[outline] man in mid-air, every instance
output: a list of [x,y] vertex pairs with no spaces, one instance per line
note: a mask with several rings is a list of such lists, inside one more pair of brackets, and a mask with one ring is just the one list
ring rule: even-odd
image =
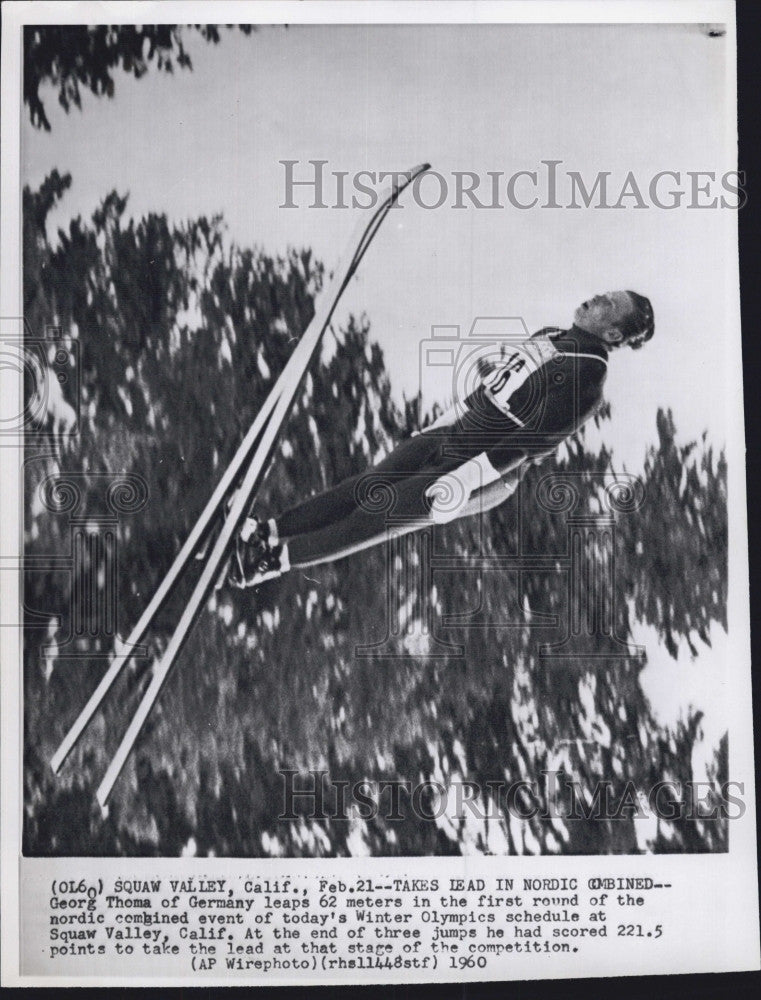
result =
[[527,466],[542,460],[591,416],[601,404],[610,351],[625,345],[637,349],[654,335],[654,317],[650,300],[632,291],[618,291],[593,297],[577,308],[570,329],[544,328],[523,343],[504,344],[498,357],[478,358],[473,362],[478,375],[474,389],[427,428],[407,439],[371,470],[350,478],[273,518],[248,517],[241,531],[228,571],[228,582],[239,588],[254,587],[295,567],[301,568],[340,559],[386,540],[391,515],[395,535],[479,513],[505,502],[514,492]]

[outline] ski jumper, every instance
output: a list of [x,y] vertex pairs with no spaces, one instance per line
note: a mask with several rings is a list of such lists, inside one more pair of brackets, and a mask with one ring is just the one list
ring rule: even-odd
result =
[[[602,400],[602,388],[607,372],[607,348],[598,338],[574,326],[568,331],[544,329],[523,344],[506,345],[503,356],[481,377],[475,390],[462,402],[421,432],[402,442],[393,452],[367,472],[352,477],[290,509],[276,519],[278,536],[287,542],[291,567],[305,567],[344,557],[384,541],[391,523],[397,535],[452,517],[436,518],[435,499],[438,490],[449,495],[456,517],[468,516],[497,505],[510,497],[518,480],[510,474],[525,462],[541,460],[595,412]],[[479,475],[488,481],[484,487],[478,481]],[[460,490],[459,502],[450,498]]]

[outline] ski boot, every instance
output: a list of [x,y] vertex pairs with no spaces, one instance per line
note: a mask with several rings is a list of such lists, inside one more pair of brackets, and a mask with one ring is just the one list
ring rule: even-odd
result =
[[227,582],[240,590],[258,586],[268,580],[278,577],[289,568],[287,564],[287,552],[282,544],[278,543],[277,531],[274,520],[262,521],[252,515],[246,519],[237,538],[227,574]]

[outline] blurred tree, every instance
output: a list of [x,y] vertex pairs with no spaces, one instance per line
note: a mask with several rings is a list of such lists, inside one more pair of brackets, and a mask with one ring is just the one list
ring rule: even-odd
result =
[[[255,593],[218,592],[209,602],[116,790],[108,821],[101,820],[92,794],[147,678],[147,659],[139,660],[119,683],[58,780],[46,762],[104,670],[103,647],[86,635],[74,651],[65,642],[74,583],[72,576],[39,560],[25,573],[25,607],[65,615],[61,628],[28,628],[25,646],[25,851],[34,853],[178,854],[191,840],[197,853],[219,855],[506,852],[630,852],[641,846],[634,817],[518,820],[495,795],[491,819],[391,820],[282,822],[282,768],[324,768],[340,780],[505,783],[538,780],[544,769],[588,798],[601,780],[610,783],[614,797],[665,779],[688,780],[700,719],[694,711],[672,731],[658,724],[639,684],[639,661],[606,659],[602,641],[594,658],[557,666],[538,655],[541,642],[557,642],[557,629],[527,627],[529,621],[567,618],[567,577],[560,569],[480,571],[473,555],[565,553],[568,517],[536,502],[539,479],[551,473],[574,478],[582,511],[597,511],[614,456],[587,451],[583,432],[523,479],[517,499],[485,516],[437,529],[436,550],[459,560],[457,572],[436,572],[432,582],[406,578],[398,596],[407,624],[390,655],[356,656],[356,647],[383,637],[389,568],[383,547],[304,573],[293,573]],[[24,196],[25,297],[35,329],[57,324],[64,340],[77,340],[82,364],[79,431],[53,453],[44,420],[26,458],[25,539],[29,556],[65,556],[70,552],[69,521],[40,504],[40,488],[47,475],[77,475],[84,491],[82,515],[94,509],[103,474],[131,472],[144,478],[150,502],[118,524],[118,622],[124,632],[138,619],[309,320],[325,272],[306,249],[278,258],[229,244],[220,218],[173,225],[161,214],[130,221],[123,196],[109,194],[90,220],[74,219],[52,245],[46,235],[46,215],[68,188],[68,178],[54,174]],[[712,622],[726,623],[726,467],[704,442],[679,446],[671,414],[657,413],[658,443],[646,452],[643,507],[616,522],[616,634],[628,637],[635,620],[654,625],[673,656],[706,644]],[[385,362],[364,318],[353,318],[325,338],[321,356],[306,377],[260,498],[261,510],[274,512],[347,475],[361,471],[429,416],[411,399],[401,413],[393,403]],[[726,850],[726,822],[688,819],[661,823],[648,840],[657,850]],[[465,646],[466,656],[432,659],[419,644],[420,601],[430,603],[445,639]],[[148,639],[150,657],[164,648],[185,596],[182,587]],[[714,767],[715,785],[726,779],[725,746]],[[458,625],[440,625],[443,614],[466,615]],[[554,793],[539,790],[540,807],[547,811]]]
[[[24,28],[24,102],[28,106],[32,125],[50,131],[50,125],[40,93],[41,85],[48,83],[58,89],[58,101],[67,113],[73,107],[81,108],[81,86],[96,95],[114,96],[114,70],[119,69],[138,78],[142,77],[152,64],[160,71],[172,73],[175,67],[192,70],[192,64],[183,42],[183,27],[175,25],[124,25],[29,25]],[[207,41],[217,45],[220,39],[220,26],[216,25],[190,25]],[[249,35],[255,28],[251,25],[239,25],[239,30]]]

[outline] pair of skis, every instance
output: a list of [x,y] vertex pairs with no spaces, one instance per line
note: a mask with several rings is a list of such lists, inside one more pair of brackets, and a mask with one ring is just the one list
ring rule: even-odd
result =
[[166,681],[179,653],[223,568],[242,524],[249,512],[298,391],[299,386],[331,320],[337,305],[385,217],[404,189],[430,166],[422,164],[403,174],[395,174],[394,179],[379,196],[369,221],[360,220],[345,256],[316,304],[314,316],[212,495],[165,577],[120,650],[115,653],[105,674],[51,759],[52,770],[57,774],[77,743],[119,674],[128,662],[194,556],[202,552],[221,513],[227,511],[210,553],[203,553],[203,569],[163,655],[154,666],[151,680],[119,746],[96,792],[97,800],[105,814],[112,790]]

